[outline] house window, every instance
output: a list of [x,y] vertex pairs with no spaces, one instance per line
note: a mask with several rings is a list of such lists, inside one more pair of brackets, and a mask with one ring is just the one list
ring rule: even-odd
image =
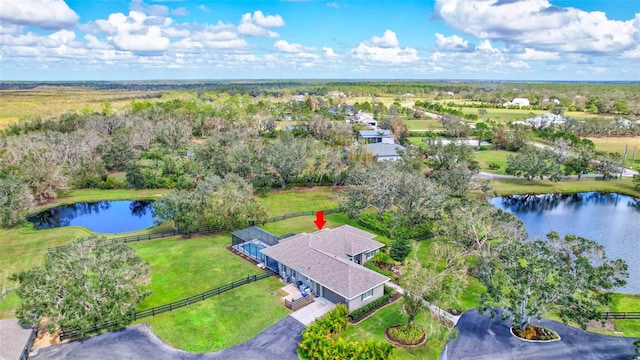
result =
[[366,252],[365,255],[365,259],[368,260],[372,258],[374,252],[372,251],[368,252]]
[[361,301],[363,301],[367,299],[372,296],[373,296],[373,289],[370,290],[366,292],[361,295]]

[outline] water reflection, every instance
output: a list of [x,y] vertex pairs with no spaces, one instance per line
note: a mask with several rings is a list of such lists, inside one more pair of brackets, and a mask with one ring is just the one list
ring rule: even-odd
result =
[[152,201],[144,200],[138,200],[134,201],[104,201],[92,203],[78,203],[56,207],[28,217],[29,221],[33,222],[36,229],[47,229],[73,225],[84,226],[94,231],[104,233],[115,233],[139,230],[153,225],[152,208]]
[[545,239],[547,233],[553,230],[558,232],[562,236],[569,234],[573,234],[594,240],[603,245],[607,255],[611,259],[621,258],[626,261],[629,266],[630,277],[626,286],[618,290],[629,293],[640,293],[640,253],[634,250],[640,248],[640,199],[614,193],[587,192],[575,194],[519,195],[494,198],[488,202],[501,209],[512,213],[522,220],[531,239],[538,238]]

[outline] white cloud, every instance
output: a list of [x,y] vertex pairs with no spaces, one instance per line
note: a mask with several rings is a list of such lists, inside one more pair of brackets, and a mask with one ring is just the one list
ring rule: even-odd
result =
[[540,51],[529,48],[525,48],[523,52],[517,53],[513,56],[516,58],[522,60],[559,60],[560,58],[559,54],[555,52]]
[[396,34],[390,30],[386,30],[382,37],[373,36],[371,40],[372,44],[378,47],[385,48],[392,48],[400,46],[396,36]]
[[[164,35],[160,25],[147,25],[149,19],[153,19],[156,17],[150,17],[138,11],[131,11],[127,17],[121,13],[117,13],[111,14],[107,20],[97,20],[96,23],[101,30],[110,36],[106,37],[117,49],[128,51],[146,53],[154,53],[166,51],[170,44],[170,39]],[[164,25],[170,23],[170,19],[163,21]]]
[[243,39],[238,37],[238,36],[235,32],[228,30],[228,26],[220,25],[218,26],[210,26],[205,31],[201,31],[194,34],[193,39],[201,44],[205,47],[215,49],[235,49],[244,48],[248,46],[247,42]]
[[12,24],[38,27],[44,29],[52,30],[54,29],[71,28],[78,22],[79,16],[62,0],[2,0],[2,4],[0,14],[0,21]]
[[294,43],[289,43],[284,40],[279,40],[274,43],[274,50],[278,51],[290,53],[304,53],[308,52],[315,51],[315,48],[310,47],[306,47],[300,44]]
[[331,48],[327,47],[323,47],[322,49],[325,57],[330,58],[339,58],[340,56]]
[[328,2],[330,3],[326,3],[326,6],[331,8],[335,8],[337,9],[341,8],[341,5],[339,3],[335,2]]
[[202,4],[196,7],[198,8],[198,9],[204,12],[208,13],[212,12],[211,11],[206,5]]
[[373,36],[370,42],[362,42],[356,48],[351,51],[353,57],[361,60],[393,64],[410,63],[418,60],[417,50],[415,48],[407,47],[403,49],[399,47],[399,43],[394,32],[387,30],[382,37]]
[[111,49],[111,48],[112,47],[105,43],[100,41],[97,37],[91,34],[87,34],[83,37],[87,42],[87,47],[91,49],[100,49],[104,50]]
[[186,16],[190,14],[187,8],[183,7],[178,7],[180,8],[172,9],[171,11],[171,15],[178,16]]
[[521,60],[516,60],[518,61],[512,61],[508,63],[508,66],[512,67],[510,68],[523,69],[530,69],[530,66],[525,62]]
[[[638,32],[633,20],[625,21],[609,20],[602,11],[588,12],[569,7],[564,8],[551,5],[548,0],[436,0],[435,9],[437,16],[453,28],[477,37],[501,41],[511,44],[519,44],[538,51],[555,52],[570,52],[597,55],[617,54],[635,47],[639,43],[634,37]],[[640,17],[637,13],[636,18]]]
[[280,36],[275,32],[269,30],[269,28],[285,26],[284,21],[280,15],[268,15],[266,16],[259,10],[252,13],[246,13],[242,16],[240,25],[238,26],[237,30],[240,34],[255,37],[270,37],[272,38]]
[[265,16],[260,10],[254,12],[253,17],[249,14],[244,14],[243,18],[248,15],[252,22],[257,25],[268,28],[275,27],[281,27],[285,25],[284,21],[280,15],[269,15]]
[[161,17],[166,17],[169,13],[169,7],[162,5],[152,5],[144,3],[144,1],[140,0],[133,0],[130,5],[130,10],[141,12],[149,15]]
[[446,37],[442,34],[436,32],[436,45],[438,49],[442,50],[460,52],[470,52],[475,50],[475,46],[467,41],[456,35],[453,35],[449,37]]

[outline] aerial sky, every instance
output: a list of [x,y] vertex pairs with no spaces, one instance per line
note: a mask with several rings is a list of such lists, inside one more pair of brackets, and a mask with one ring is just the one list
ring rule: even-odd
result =
[[0,0],[0,80],[149,80],[174,79],[436,79],[640,81],[640,0],[389,0],[383,1],[341,0],[250,0]]

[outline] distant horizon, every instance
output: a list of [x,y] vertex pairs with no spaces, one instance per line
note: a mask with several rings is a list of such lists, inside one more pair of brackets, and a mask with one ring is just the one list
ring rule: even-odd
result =
[[150,83],[173,82],[187,83],[194,82],[255,82],[295,82],[299,81],[322,82],[446,82],[450,83],[455,82],[466,83],[464,82],[479,83],[485,82],[506,83],[607,83],[630,84],[640,84],[640,80],[536,80],[514,79],[426,79],[421,79],[417,78],[413,79],[405,78],[392,79],[360,78],[255,78],[253,79],[247,78],[193,79],[170,79],[130,79],[108,80],[86,79],[88,80],[4,80],[0,79],[0,84],[21,83],[33,83],[37,84],[56,83]]
[[640,81],[640,0],[400,0],[392,2],[377,0],[117,0],[97,1],[75,0],[1,0],[0,5],[0,81],[121,81],[225,79],[245,80],[258,79],[380,79],[399,80],[464,79],[468,81]]

